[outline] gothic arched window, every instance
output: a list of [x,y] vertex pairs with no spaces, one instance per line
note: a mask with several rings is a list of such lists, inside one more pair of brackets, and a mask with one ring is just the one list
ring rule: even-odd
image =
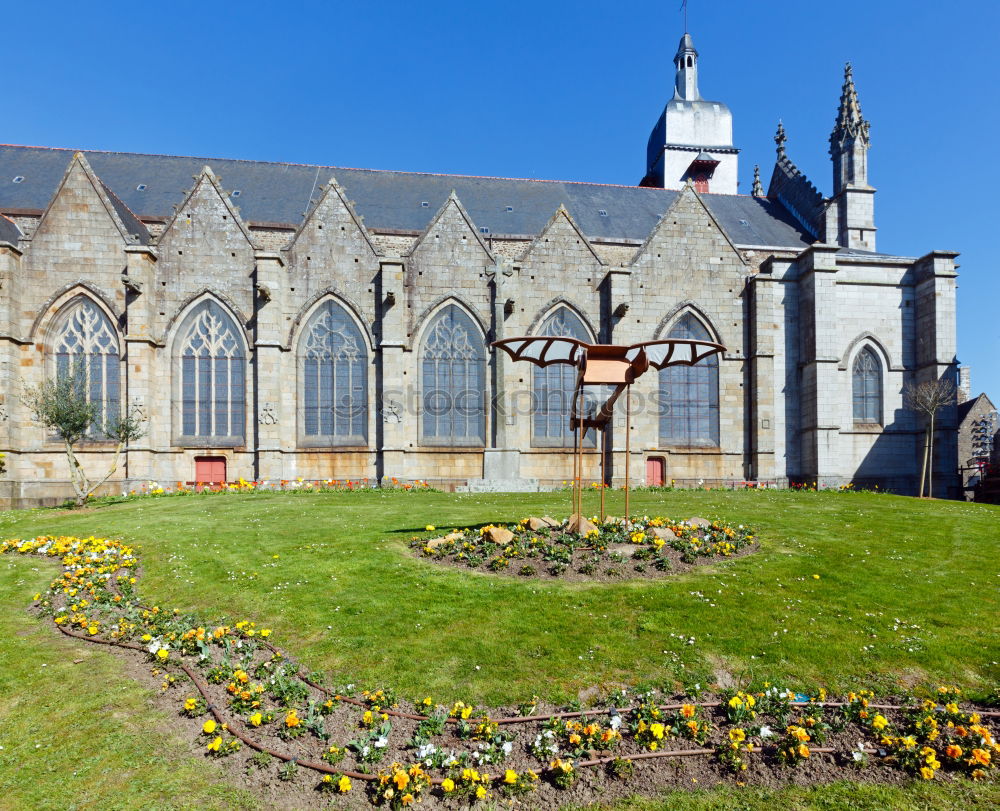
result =
[[[659,372],[659,384],[661,400],[660,423],[660,442],[664,445],[718,447],[720,440],[719,417],[719,363],[717,355],[712,355],[691,366],[669,366]],[[708,331],[692,314],[685,314],[669,331],[667,338],[686,338],[700,340],[712,340]]]
[[882,391],[881,364],[873,348],[865,347],[857,355],[854,362],[852,372],[853,404],[853,419],[855,423],[874,424],[882,424]]
[[308,321],[299,343],[300,373],[300,397],[302,404],[301,432],[306,445],[367,445],[368,402],[367,391],[367,354],[365,342],[360,329],[344,308],[329,299],[319,307]]
[[243,443],[245,426],[245,350],[236,324],[217,302],[209,300],[200,304],[189,313],[178,332],[177,342],[181,379],[181,435],[186,441],[208,441],[214,445]]
[[96,416],[89,434],[92,439],[104,438],[107,427],[118,419],[120,412],[120,374],[119,345],[116,330],[102,310],[91,299],[81,296],[70,302],[58,318],[51,347],[55,360],[55,373],[58,380],[72,375],[77,376],[89,402],[95,406]]
[[485,444],[486,355],[482,337],[472,319],[456,305],[448,305],[437,314],[426,331],[421,351],[422,395],[423,407],[421,441],[427,445],[480,446]]
[[[545,367],[533,367],[533,390],[532,445],[539,447],[574,447],[574,434],[569,428],[569,419],[577,377],[577,367],[565,364],[555,364]],[[548,317],[539,330],[537,334],[573,338],[587,342],[591,340],[588,331],[579,317],[565,307],[561,307]],[[587,431],[587,440],[592,444],[594,431]]]

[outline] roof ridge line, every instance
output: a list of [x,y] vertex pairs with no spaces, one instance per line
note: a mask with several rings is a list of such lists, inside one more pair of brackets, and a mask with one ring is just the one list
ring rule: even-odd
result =
[[[344,166],[288,161],[239,158],[213,157],[159,153],[93,149],[78,149],[62,147],[0,143],[0,147],[91,153],[96,154],[172,158],[202,161],[210,164],[216,161],[225,161],[252,164],[263,164],[323,169],[334,171],[350,171],[404,174],[433,177],[461,178],[491,180],[504,180],[540,183],[562,184],[635,189],[642,188],[654,191],[679,191],[675,189],[663,189],[655,187],[644,187],[637,184],[605,183],[592,181],[551,178],[536,178],[430,172],[402,169],[385,169],[351,166]],[[751,196],[749,195],[725,195],[729,196]]]

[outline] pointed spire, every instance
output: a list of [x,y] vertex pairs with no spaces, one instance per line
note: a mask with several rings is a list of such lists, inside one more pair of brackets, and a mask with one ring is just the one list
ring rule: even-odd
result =
[[764,194],[761,182],[759,165],[755,165],[753,178],[752,195],[755,197],[763,197]]
[[782,121],[779,119],[776,135],[774,136],[774,140],[777,146],[777,159],[782,159],[786,156],[785,145],[787,138]]
[[698,53],[694,45],[693,40],[689,33],[685,33],[680,40],[674,61],[676,69],[675,86],[675,98],[694,101],[700,99],[698,87],[697,68]]
[[849,139],[859,139],[863,141],[865,146],[870,146],[870,123],[863,118],[856,88],[854,82],[852,65],[849,61],[845,66],[844,79],[837,118],[834,129],[830,137],[831,154],[842,146]]

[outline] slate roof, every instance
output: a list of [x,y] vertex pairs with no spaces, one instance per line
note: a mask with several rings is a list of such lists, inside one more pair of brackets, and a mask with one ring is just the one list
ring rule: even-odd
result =
[[[83,151],[92,168],[122,205],[143,220],[167,220],[186,194],[204,165],[210,166],[247,223],[297,226],[321,194],[320,187],[334,176],[371,230],[421,232],[454,190],[475,223],[496,235],[533,237],[540,233],[560,204],[565,205],[587,238],[642,242],[680,192],[659,189],[569,182],[428,174],[281,163],[110,152]],[[710,210],[734,244],[773,246],[800,250],[815,241],[778,201],[747,195],[702,195]],[[75,150],[42,147],[0,146],[0,212],[45,210]],[[25,178],[17,184],[11,181],[16,175]],[[133,222],[121,215],[131,231]]]
[[102,181],[101,184],[110,202],[129,234],[135,237],[138,244],[150,244],[150,235],[146,227],[123,202],[107,184]]
[[993,409],[993,403],[985,393],[980,394],[968,400],[958,404],[957,409],[958,424],[961,426],[975,406],[983,400],[988,404],[991,410]]
[[16,246],[20,237],[20,231],[14,222],[0,214],[0,242],[7,242]]

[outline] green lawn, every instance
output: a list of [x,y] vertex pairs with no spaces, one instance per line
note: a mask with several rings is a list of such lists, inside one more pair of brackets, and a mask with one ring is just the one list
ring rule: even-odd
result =
[[[459,496],[431,493],[268,494],[149,499],[82,512],[30,511],[0,513],[0,536],[25,537],[41,533],[111,535],[136,543],[143,567],[141,592],[147,601],[197,612],[209,620],[250,618],[275,629],[275,641],[316,669],[369,686],[389,684],[405,696],[502,704],[533,695],[565,702],[587,687],[643,683],[666,685],[751,679],[838,692],[867,685],[888,692],[899,686],[953,681],[975,693],[989,693],[999,681],[1000,508],[862,494],[684,491],[633,495],[633,509],[682,519],[696,514],[755,526],[762,542],[758,553],[664,580],[569,586],[466,573],[410,557],[405,542],[430,522],[439,528],[519,519],[530,514],[565,515],[569,494]],[[149,696],[123,673],[115,655],[56,637],[22,610],[33,593],[54,574],[42,560],[1,559],[0,572],[0,784],[0,801],[23,807],[112,807],[232,806],[252,801],[220,783],[213,765],[188,755],[188,745],[159,734]],[[747,808],[885,808],[989,807],[1000,801],[1000,791],[963,785],[942,787],[790,789],[776,794],[746,793]],[[634,807],[733,808],[733,797],[709,793]],[[621,495],[609,494],[611,511],[620,510]],[[121,800],[125,786],[139,793]]]

